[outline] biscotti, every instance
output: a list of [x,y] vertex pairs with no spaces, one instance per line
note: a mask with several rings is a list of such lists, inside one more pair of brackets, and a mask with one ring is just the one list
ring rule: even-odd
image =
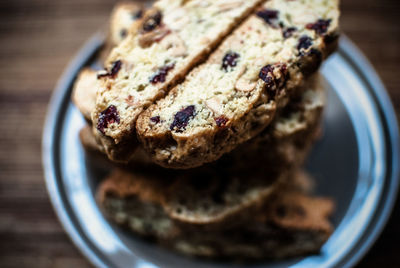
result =
[[279,199],[271,200],[259,213],[248,218],[247,224],[240,227],[211,232],[185,232],[175,239],[161,240],[160,243],[168,248],[187,255],[206,258],[230,260],[253,260],[276,259],[295,257],[311,254],[318,254],[323,244],[327,241],[333,230],[329,219],[334,209],[334,203],[329,199],[309,196],[303,193],[289,190],[279,193]]
[[[307,81],[307,86],[303,93],[283,109],[279,111],[273,123],[261,133],[253,139],[239,146],[235,150],[221,158],[220,161],[210,164],[214,166],[231,165],[232,169],[253,168],[259,168],[267,165],[272,166],[297,166],[301,165],[308,154],[309,149],[319,135],[319,125],[325,101],[325,94],[324,85],[320,84],[320,76],[315,76]],[[82,145],[90,152],[96,151],[104,155],[103,147],[98,144],[93,133],[88,126],[81,130],[80,136]],[[139,146],[127,166],[136,169],[139,167],[155,165],[149,155]]]
[[164,166],[188,168],[214,161],[244,142],[252,138],[262,131],[273,119],[277,108],[286,104],[290,96],[297,94],[299,89],[303,88],[307,77],[317,70],[322,61],[334,47],[338,29],[338,1],[304,0],[300,1],[271,0],[233,32],[210,57],[207,62],[194,69],[186,78],[185,82],[175,87],[167,96],[148,108],[139,118],[137,124],[137,134],[144,147],[152,156],[154,160]]
[[[133,23],[142,17],[144,10],[143,6],[135,2],[123,2],[116,5],[113,10],[110,18],[108,36],[105,42],[104,47],[100,53],[99,61],[103,62],[105,55],[109,55],[110,51],[117,45],[123,41]],[[79,74],[76,79],[72,95],[72,100],[84,117],[87,122],[91,124],[91,115],[95,107],[97,90],[102,85],[98,82],[96,70],[88,68],[84,68]]]
[[130,28],[134,22],[142,18],[145,11],[144,6],[136,2],[132,2],[124,1],[126,2],[117,3],[113,9],[112,13],[111,13],[107,38],[104,47],[100,53],[100,58],[103,63],[106,60],[110,53],[112,49],[124,40],[127,36]]
[[[258,181],[260,187],[247,186],[247,180],[238,181],[232,185],[229,179],[218,182],[213,181],[204,182],[204,178],[193,184],[186,179],[181,183],[188,183],[184,188],[173,179],[169,180],[165,178],[165,174],[156,176],[149,174],[138,175],[121,171],[117,171],[103,182],[98,191],[98,200],[103,210],[110,219],[119,224],[127,227],[135,233],[145,237],[150,237],[169,248],[188,255],[218,258],[230,258],[234,257],[251,258],[280,258],[299,255],[308,253],[317,252],[332,232],[332,227],[328,218],[331,214],[333,209],[333,204],[331,200],[320,198],[313,198],[302,192],[294,189],[292,183],[288,180],[289,186],[280,191],[271,191],[267,203],[264,196],[259,195],[262,178],[252,179],[252,171],[248,176],[252,182]],[[193,196],[189,195],[175,197],[182,205],[177,206],[169,200],[173,192],[171,187],[179,187],[181,191],[191,187],[198,192]],[[244,200],[240,192],[234,193],[242,187],[242,194],[251,193],[252,197],[258,199],[259,205],[256,210],[249,212],[249,207],[243,205],[239,200]],[[218,217],[222,211],[228,211],[236,207],[241,208],[232,212],[236,217],[214,227],[208,228],[213,222],[222,222]],[[180,211],[181,217],[177,217],[168,209],[169,205]],[[209,198],[215,200],[210,203],[205,201]],[[186,214],[190,211],[199,212],[196,214]]]
[[[163,213],[170,219],[184,225],[197,225],[209,229],[215,229],[222,225],[237,225],[260,206],[265,203],[278,187],[287,180],[292,170],[288,167],[279,170],[275,169],[270,169],[236,172],[232,172],[228,165],[215,168],[211,167],[194,169],[189,171],[169,171],[165,170],[145,172],[117,170],[106,179],[100,188],[100,202],[106,198],[106,193],[118,198],[130,197],[138,202],[149,202],[153,206],[160,207]],[[146,213],[138,210],[137,213]]]
[[[232,29],[254,9],[261,0],[193,0],[189,1],[181,0],[159,0],[154,4],[153,8],[145,13],[142,19],[134,23],[128,35],[121,44],[114,48],[106,62],[107,70],[98,74],[102,84],[98,91],[95,110],[92,115],[95,130],[102,141],[108,156],[114,161],[127,161],[134,150],[135,126],[138,115],[157,99],[163,97],[165,93],[188,73],[192,67],[208,55],[213,48],[221,42],[224,37],[230,33]],[[117,154],[125,149],[130,152]]]
[[96,71],[89,68],[84,68],[79,74],[76,79],[73,90],[72,96],[72,100],[83,116],[87,122],[91,124],[91,114],[94,109],[95,105],[96,94],[98,86],[98,82],[97,78]]

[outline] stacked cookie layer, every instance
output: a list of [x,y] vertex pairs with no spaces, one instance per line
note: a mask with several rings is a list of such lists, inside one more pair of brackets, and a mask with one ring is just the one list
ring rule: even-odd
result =
[[333,201],[310,196],[309,181],[300,169],[320,131],[320,124],[324,103],[324,89],[317,71],[322,61],[335,49],[338,29],[338,2],[314,0],[291,1],[283,0],[257,1],[159,0],[147,11],[135,4],[125,3],[117,6],[112,13],[109,37],[101,56],[107,55],[104,71],[82,70],[76,82],[73,94],[73,101],[89,124],[80,133],[81,144],[95,161],[107,162],[114,171],[104,180],[98,190],[98,200],[104,212],[111,220],[128,228],[138,235],[152,238],[160,244],[182,253],[201,257],[254,259],[265,258],[281,258],[317,252],[333,231],[329,219],[333,210]]

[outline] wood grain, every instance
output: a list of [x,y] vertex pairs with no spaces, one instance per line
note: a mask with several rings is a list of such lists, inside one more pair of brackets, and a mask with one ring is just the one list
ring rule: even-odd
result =
[[[41,161],[41,135],[48,102],[55,84],[68,62],[88,37],[96,31],[104,26],[114,2],[109,0],[16,0],[12,1],[0,1],[0,165],[0,267],[90,267],[90,265],[74,246],[62,229],[52,209],[45,189]],[[398,65],[400,61],[400,0],[343,0],[342,7],[343,13],[341,22],[343,30],[361,49],[372,62],[386,85],[397,111],[400,116],[400,74]],[[380,239],[359,267],[400,267],[400,258],[398,242],[400,240],[400,229],[397,224],[400,218],[400,207],[397,206],[391,220]]]

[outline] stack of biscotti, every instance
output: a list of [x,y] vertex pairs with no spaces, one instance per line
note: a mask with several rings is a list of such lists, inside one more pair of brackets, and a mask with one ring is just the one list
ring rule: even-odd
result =
[[256,171],[245,174],[220,174],[221,170],[200,169],[195,171],[187,171],[177,174],[142,173],[117,169],[102,183],[98,191],[98,200],[109,219],[133,231],[143,237],[150,238],[171,249],[189,255],[204,257],[238,259],[284,258],[316,253],[334,230],[328,219],[333,210],[333,202],[326,198],[311,197],[296,180],[305,175],[298,171],[279,173],[271,172],[269,176],[274,181],[266,180],[265,175]]
[[117,5],[112,14],[107,41],[100,55],[106,69],[97,71],[88,68],[81,71],[75,83],[73,101],[88,123],[80,132],[80,139],[89,156],[102,164],[106,161],[113,170],[100,186],[97,194],[99,203],[109,220],[128,228],[138,235],[151,238],[158,243],[181,253],[200,257],[241,259],[281,258],[317,253],[334,229],[329,221],[334,205],[331,199],[312,197],[309,188],[310,182],[301,167],[321,131],[320,126],[325,99],[323,80],[318,73],[319,66],[336,48],[338,36],[339,0],[158,0],[147,10],[137,4],[127,2]]

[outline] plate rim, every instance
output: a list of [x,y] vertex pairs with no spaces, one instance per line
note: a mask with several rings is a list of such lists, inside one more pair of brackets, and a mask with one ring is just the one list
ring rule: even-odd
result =
[[[42,138],[42,160],[45,180],[48,193],[54,210],[62,226],[74,244],[92,264],[98,267],[109,267],[106,257],[94,247],[89,245],[90,240],[82,231],[67,205],[60,186],[60,175],[55,164],[60,157],[56,144],[61,131],[60,118],[70,100],[71,88],[79,71],[83,68],[102,45],[105,39],[104,32],[96,32],[83,46],[67,66],[57,84],[52,94],[47,111]],[[393,105],[383,83],[369,61],[348,37],[342,35],[340,39],[339,48],[340,53],[346,58],[369,85],[372,91],[368,92],[376,103],[384,126],[384,132],[390,151],[387,163],[390,167],[385,182],[390,184],[384,187],[387,193],[379,200],[378,206],[382,206],[369,222],[368,227],[352,249],[353,254],[346,254],[338,263],[342,262],[345,267],[351,267],[358,263],[374,244],[382,232],[390,216],[396,201],[399,185],[399,167],[400,143],[398,122]],[[363,239],[364,243],[360,244]]]

